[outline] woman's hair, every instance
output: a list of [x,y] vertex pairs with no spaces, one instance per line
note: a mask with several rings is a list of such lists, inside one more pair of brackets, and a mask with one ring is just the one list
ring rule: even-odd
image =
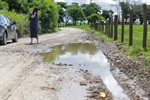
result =
[[38,8],[34,8],[33,11],[34,12],[38,12]]

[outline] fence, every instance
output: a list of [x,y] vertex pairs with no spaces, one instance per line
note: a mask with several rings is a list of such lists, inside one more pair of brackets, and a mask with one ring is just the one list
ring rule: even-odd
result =
[[[118,40],[118,15],[115,15],[114,18],[110,18],[110,19],[105,22],[107,23],[102,22],[94,24],[91,24],[91,27],[94,28],[96,29],[94,30],[100,31],[107,35],[108,37],[113,38],[114,38],[114,42],[116,40]],[[145,4],[143,4],[143,38],[142,43],[143,41],[142,46],[145,50],[147,46],[147,26],[148,28],[147,21],[147,5]],[[132,46],[133,44],[133,23],[134,25],[133,20],[133,10],[130,10],[130,16],[129,20],[130,18],[129,25],[129,46]],[[124,14],[122,14],[121,30],[121,42],[124,42],[124,33],[125,35],[124,29],[125,31],[124,27],[125,29],[124,25],[125,27],[124,22]]]

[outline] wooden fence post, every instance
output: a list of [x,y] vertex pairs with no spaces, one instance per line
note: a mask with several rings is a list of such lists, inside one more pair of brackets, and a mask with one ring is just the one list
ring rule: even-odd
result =
[[98,31],[100,31],[100,23],[98,21]]
[[89,24],[92,29],[92,22],[89,23]]
[[106,19],[105,28],[105,33],[107,36],[107,21]]
[[94,26],[95,30],[98,31],[98,23],[95,23]]
[[109,20],[107,20],[107,35],[109,38]]
[[111,17],[110,28],[111,26],[110,31],[110,38],[114,37],[113,36],[113,17]]
[[133,43],[133,10],[130,10],[130,19],[129,32],[129,45],[130,47]]
[[114,24],[114,41],[118,39],[117,34],[118,36],[118,15],[115,15]]
[[102,21],[102,32],[104,32],[104,21]]
[[108,35],[110,38],[110,32],[111,28],[110,25],[111,19],[109,17],[108,24]]
[[146,48],[146,46],[147,42],[146,44],[147,40],[147,5],[145,4],[143,4],[143,18],[144,22],[143,29],[143,48],[147,49]]
[[101,32],[102,30],[102,22],[100,20],[99,26]]
[[121,42],[124,42],[124,14],[122,12],[122,31],[121,38]]

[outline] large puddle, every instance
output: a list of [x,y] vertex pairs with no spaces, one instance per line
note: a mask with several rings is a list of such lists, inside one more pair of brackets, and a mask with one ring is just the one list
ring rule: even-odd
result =
[[90,71],[95,75],[100,75],[103,81],[107,87],[112,93],[115,100],[129,100],[128,96],[125,94],[124,93],[123,89],[119,86],[117,82],[114,78],[110,72],[110,66],[107,59],[103,53],[98,49],[96,47],[93,43],[75,43],[71,44],[63,45],[54,46],[52,51],[48,53],[43,53],[40,55],[44,56],[45,61],[47,62],[59,64],[68,64],[73,65],[74,68],[78,69],[82,69]]

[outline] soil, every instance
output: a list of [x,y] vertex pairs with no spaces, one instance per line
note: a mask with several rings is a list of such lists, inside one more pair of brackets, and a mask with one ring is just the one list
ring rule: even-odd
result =
[[[51,51],[51,48],[56,45],[74,43],[84,43],[88,41],[95,43],[97,47],[101,49],[108,59],[111,67],[110,68],[113,75],[116,79],[121,87],[124,89],[125,93],[129,96],[130,100],[148,100],[150,97],[150,72],[144,69],[144,64],[140,61],[135,61],[130,58],[123,53],[120,53],[119,50],[123,45],[115,42],[106,42],[102,39],[94,37],[93,35],[87,31],[79,29],[73,28],[61,28],[59,32],[48,34],[40,35],[39,38],[41,43],[37,45],[35,39],[33,45],[30,45],[30,38],[22,38],[16,43],[12,43],[10,42],[6,45],[0,45],[0,100],[113,100],[112,94],[107,88],[100,77],[101,76],[96,76],[92,75],[89,71],[82,69],[78,71],[67,65],[55,65],[50,63],[44,62],[43,57],[38,54],[40,53],[47,52]],[[64,94],[67,93],[73,84],[76,84],[80,88],[86,89],[85,93],[82,94],[79,99],[65,96],[63,97]],[[106,98],[100,97],[100,92],[104,92],[107,94]],[[77,90],[73,92],[75,96],[79,91]],[[67,89],[64,92],[63,89],[65,88]],[[67,82],[70,85],[66,85]]]

